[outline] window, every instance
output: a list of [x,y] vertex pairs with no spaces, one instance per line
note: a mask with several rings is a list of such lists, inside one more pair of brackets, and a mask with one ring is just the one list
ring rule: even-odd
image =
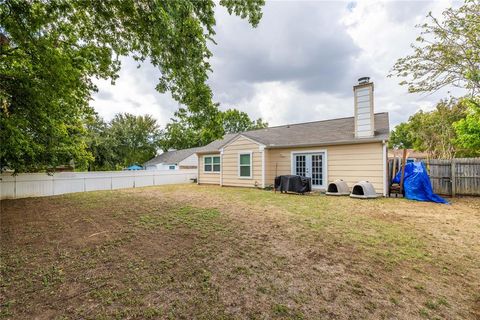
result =
[[207,172],[216,172],[216,173],[220,172],[220,156],[205,156],[204,159],[204,171]]
[[249,153],[243,153],[239,154],[239,176],[242,177],[247,178],[251,178],[252,176],[251,159],[252,155],[250,151]]
[[169,168],[169,170],[175,170],[176,166],[174,165],[170,165]]

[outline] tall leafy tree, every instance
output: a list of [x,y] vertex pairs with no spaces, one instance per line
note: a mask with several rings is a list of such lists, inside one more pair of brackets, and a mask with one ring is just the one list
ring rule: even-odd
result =
[[467,108],[465,104],[459,103],[457,99],[452,98],[448,100],[444,100],[437,104],[436,108],[429,112],[419,111],[409,118],[408,122],[398,125],[392,133],[393,140],[391,142],[392,146],[396,147],[407,148],[411,147],[417,150],[427,152],[431,158],[452,158],[457,155],[468,156],[473,155],[470,151],[458,145],[456,131],[453,124],[465,118],[467,114]]
[[453,86],[468,89],[471,95],[480,94],[480,2],[476,0],[466,0],[464,4],[457,9],[452,8],[446,9],[443,13],[443,19],[439,19],[428,13],[429,22],[419,26],[422,30],[420,35],[412,46],[414,52],[410,55],[399,59],[394,66],[392,74],[405,79],[400,84],[408,86],[410,92],[429,92],[436,91],[446,86]]
[[[167,1],[127,0],[98,1],[94,0],[66,0],[44,1],[10,0],[0,2],[0,117],[1,132],[0,163],[18,171],[45,169],[72,159],[79,163],[87,163],[92,157],[86,150],[83,138],[83,119],[92,112],[88,105],[91,95],[96,89],[91,78],[116,79],[120,64],[119,56],[130,55],[139,62],[148,60],[162,72],[156,88],[159,92],[169,91],[174,99],[186,106],[192,112],[201,112],[204,107],[212,105],[212,93],[206,82],[210,69],[208,43],[213,42],[215,21],[214,12],[215,2],[211,0],[200,1],[192,0]],[[226,7],[229,12],[246,19],[255,27],[260,21],[263,0],[220,0],[220,5]]]
[[460,146],[469,151],[470,154],[474,156],[480,156],[480,98],[476,97],[471,99],[464,99],[460,102],[467,106],[467,114],[465,118],[461,119],[454,124],[457,136],[457,142]]
[[413,133],[410,127],[409,123],[404,122],[397,125],[390,135],[389,142],[389,148],[402,149],[408,149],[413,148]]
[[198,111],[194,112],[184,108],[180,108],[174,115],[170,123],[167,124],[161,140],[161,145],[163,150],[167,150],[171,148],[178,149],[182,149],[201,146],[205,145],[214,140],[222,137],[224,133],[221,123],[221,112],[218,108],[218,105],[210,104]]
[[[478,102],[480,91],[480,2],[476,0],[466,0],[463,5],[458,8],[449,8],[444,11],[441,20],[428,13],[429,22],[419,26],[423,30],[412,47],[415,53],[399,59],[394,66],[390,76],[395,75],[404,79],[400,84],[408,86],[410,92],[433,92],[447,86],[453,86],[468,90],[468,94],[451,108],[452,100],[448,104],[444,101],[440,102],[435,112],[426,114],[420,112],[413,116],[405,126],[395,130],[392,135],[393,139],[414,137],[413,146],[418,149],[429,151],[433,156],[446,157],[451,157],[455,155],[463,155],[470,156],[479,154],[478,147],[480,143],[480,118],[478,114]],[[409,130],[408,134],[403,136],[404,129]]]
[[115,142],[111,134],[109,124],[104,121],[97,113],[86,119],[85,128],[86,126],[86,138],[87,150],[92,155],[92,159],[88,162],[88,171],[115,170],[119,168],[118,162],[121,161],[121,157],[116,154],[117,149],[114,143]]
[[180,149],[203,146],[217,139],[221,138],[227,133],[235,133],[260,128],[264,128],[269,125],[260,118],[256,120],[251,120],[247,113],[232,109],[225,111],[220,111],[217,104],[210,107],[202,109],[201,112],[191,112],[182,108],[177,112],[171,122],[167,125],[161,141],[162,149],[166,150],[170,148]]
[[222,113],[222,117],[223,127],[225,133],[236,133],[251,130],[265,128],[268,126],[268,122],[264,122],[262,118],[258,118],[257,120],[251,120],[247,113],[240,111],[236,109],[228,109]]
[[111,122],[108,130],[112,143],[111,147],[114,151],[117,166],[125,167],[134,164],[142,164],[155,156],[157,150],[159,146],[159,141],[161,133],[160,129],[154,118],[150,115],[140,116],[136,116],[126,113],[124,114],[117,114]]

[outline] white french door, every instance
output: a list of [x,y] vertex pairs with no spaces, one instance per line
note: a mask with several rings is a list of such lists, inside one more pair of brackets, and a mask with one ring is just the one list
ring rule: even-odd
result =
[[325,152],[317,152],[313,153],[292,153],[292,174],[312,178],[312,187],[317,188],[321,188],[325,187],[325,181],[326,177],[325,172],[326,168],[325,157]]

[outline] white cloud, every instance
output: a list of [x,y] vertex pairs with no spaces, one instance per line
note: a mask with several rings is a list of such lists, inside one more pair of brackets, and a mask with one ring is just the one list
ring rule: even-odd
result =
[[357,57],[355,66],[359,69],[363,66],[369,66],[372,72],[372,76],[376,83],[376,102],[377,110],[390,112],[392,127],[399,122],[405,120],[412,114],[420,109],[431,110],[439,100],[449,94],[448,89],[432,94],[411,94],[407,92],[407,88],[398,85],[399,79],[394,77],[388,78],[388,74],[397,59],[411,53],[410,45],[418,35],[419,29],[414,26],[426,22],[426,16],[429,11],[436,17],[440,17],[443,10],[448,7],[456,4],[452,1],[437,1],[431,2],[423,1],[409,2],[405,1],[399,2],[389,1],[368,0],[358,2],[353,10],[343,16],[342,20],[346,27],[348,33],[356,44],[362,49],[361,54]]
[[137,115],[149,114],[155,117],[161,125],[166,124],[173,115],[173,113],[178,107],[178,103],[171,99],[169,94],[160,94],[155,89],[159,76],[159,71],[147,62],[137,68],[138,64],[132,59],[128,58],[122,58],[122,68],[114,86],[110,81],[104,80],[94,80],[99,89],[98,93],[94,95],[94,99],[91,104],[99,114],[107,120],[112,119],[115,114],[127,112]]
[[[448,94],[446,90],[432,95],[407,93],[407,89],[398,85],[399,79],[386,77],[397,59],[411,52],[410,46],[420,31],[413,26],[424,21],[426,15],[430,10],[438,17],[446,7],[459,2],[446,1],[389,1],[363,0],[356,2],[267,2],[264,9],[264,16],[258,28],[254,29],[245,21],[227,14],[223,7],[217,7],[217,46],[212,46],[214,56],[212,60],[213,72],[209,80],[216,99],[224,109],[234,107],[249,113],[253,118],[262,117],[272,125],[325,119],[353,115],[352,87],[360,76],[370,76],[375,83],[375,111],[389,111],[392,127],[421,108],[427,110],[433,108],[436,102]],[[94,108],[108,120],[117,112],[130,112],[136,114],[153,114],[163,126],[179,106],[168,95],[161,95],[154,90],[159,74],[149,63],[137,70],[132,60],[126,58],[117,85],[111,87],[108,82],[98,81],[100,91],[95,97]]]

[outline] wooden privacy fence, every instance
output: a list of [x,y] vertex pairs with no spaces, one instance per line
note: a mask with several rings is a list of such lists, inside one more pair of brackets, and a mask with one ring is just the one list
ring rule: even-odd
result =
[[188,183],[197,177],[197,169],[190,170],[166,171],[149,170],[133,171],[114,171],[92,172],[63,172],[50,175],[43,173],[33,173],[21,174],[14,176],[11,174],[0,174],[0,191],[1,199],[9,199],[44,196],[58,195],[68,193],[81,192],[99,190],[109,190],[169,184]]
[[439,194],[452,196],[461,195],[480,195],[480,158],[458,158],[449,160],[432,159],[425,162],[429,170],[430,179],[432,183],[433,191]]

